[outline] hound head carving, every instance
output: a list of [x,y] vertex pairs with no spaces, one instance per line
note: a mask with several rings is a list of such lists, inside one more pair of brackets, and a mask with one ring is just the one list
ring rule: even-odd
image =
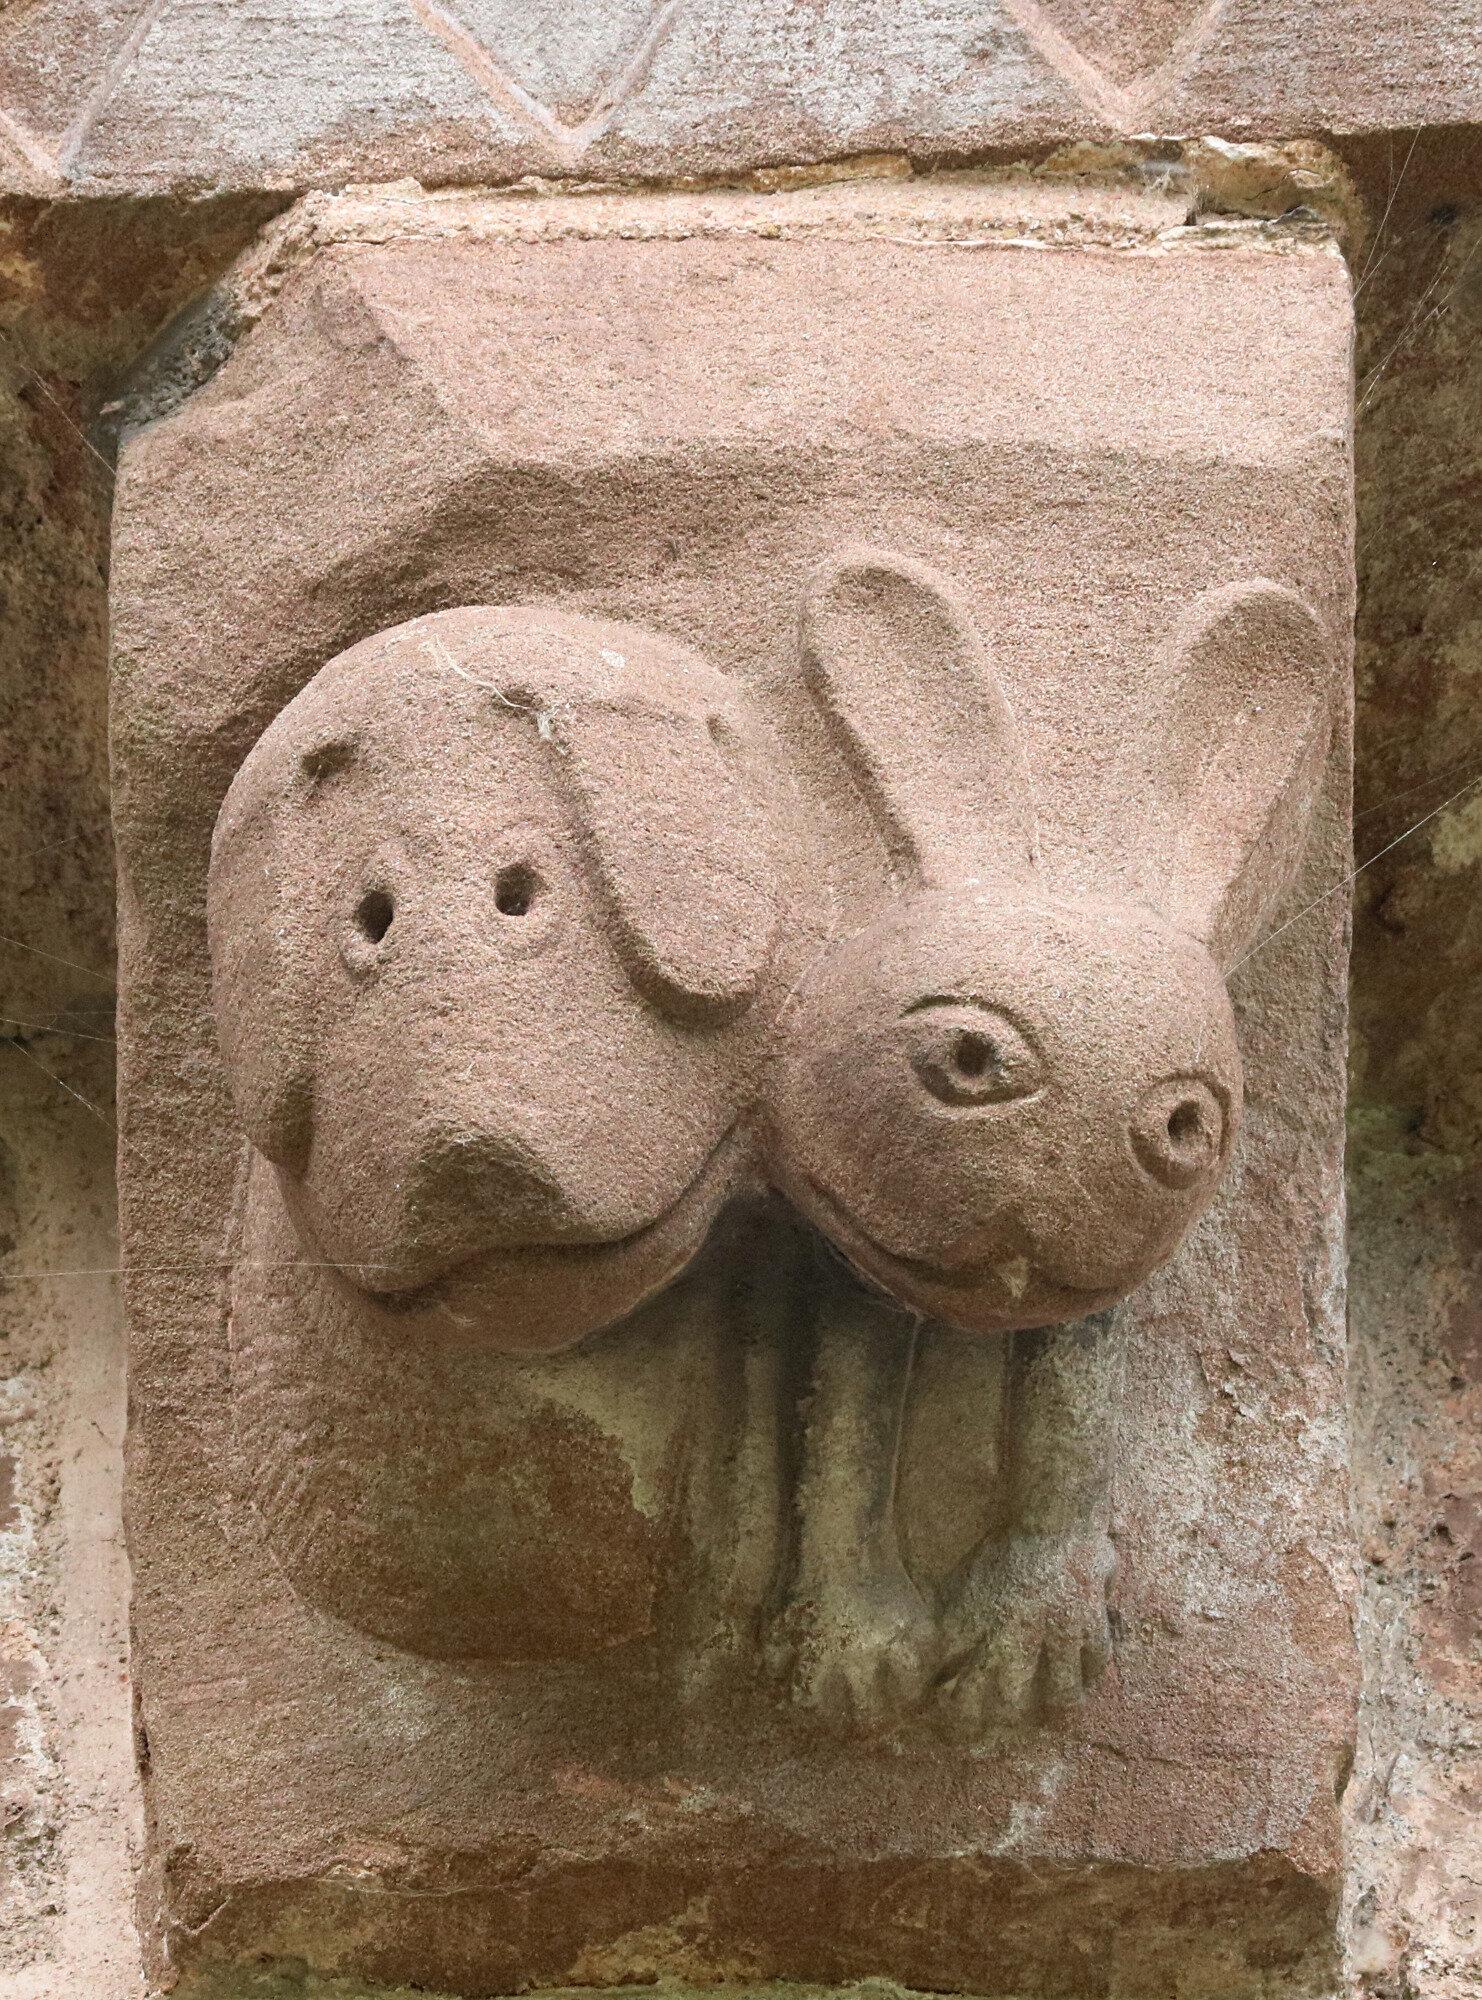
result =
[[434,614],[368,639],[327,664],[275,720],[246,759],[223,804],[212,848],[209,907],[215,1005],[231,1086],[246,1134],[274,1167],[302,1244],[353,1285],[388,1302],[438,1300],[477,1312],[491,1339],[516,1350],[560,1346],[618,1318],[673,1275],[701,1242],[740,1157],[733,1131],[752,1080],[751,1003],[767,978],[777,907],[758,792],[765,762],[743,695],[695,656],[643,629],[539,610],[477,608]]
[[1242,1114],[1241,1067],[1224,975],[1257,933],[1298,854],[1330,734],[1330,653],[1315,615],[1293,593],[1260,580],[1206,595],[1176,634],[1172,697],[1102,812],[1103,854],[1136,858],[1137,889],[1109,864],[1104,886],[1062,883],[1039,862],[1031,777],[1008,705],[970,620],[943,582],[922,566],[860,549],[821,574],[803,615],[803,654],[815,694],[895,857],[902,886],[875,921],[819,958],[788,1008],[764,1089],[764,1137],[774,1177],[862,1271],[912,1307],[973,1331],[1003,1331],[1072,1319],[1117,1302],[1169,1257],[1216,1191]]

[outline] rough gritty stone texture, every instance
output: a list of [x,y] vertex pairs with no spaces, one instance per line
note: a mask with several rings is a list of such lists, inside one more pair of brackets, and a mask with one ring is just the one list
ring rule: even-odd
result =
[[[157,1964],[179,1967],[258,1952],[492,1993],[521,1980],[901,1973],[942,1987],[1226,1984],[1255,1976],[1320,1985],[1334,1954],[1337,1810],[1351,1723],[1335,1237],[1343,1007],[1341,922],[1284,935],[1238,981],[1250,1094],[1241,1156],[1218,1206],[1133,1313],[1129,1410],[1137,1427],[1120,1460],[1119,1670],[1078,1716],[971,1753],[907,1730],[900,1746],[839,1748],[743,1672],[707,1696],[673,1619],[607,1669],[451,1668],[382,1646],[309,1610],[275,1570],[232,1460],[221,1250],[238,1155],[210,1021],[203,929],[205,848],[219,801],[244,752],[320,663],[354,638],[440,604],[538,597],[667,629],[755,684],[823,770],[787,670],[803,569],[845,525],[948,561],[983,607],[1057,815],[1088,842],[1077,778],[1106,765],[1180,606],[1230,575],[1233,518],[1241,557],[1309,595],[1336,632],[1347,618],[1346,283],[1331,250],[1259,235],[1224,251],[1174,239],[1128,256],[936,244],[906,199],[907,243],[852,241],[849,203],[831,241],[728,241],[720,212],[702,240],[603,241],[600,208],[584,211],[580,239],[330,251],[300,271],[224,371],[129,449],[116,547],[117,771],[127,916],[127,1232],[135,1266],[137,1665],[148,1738]],[[587,1368],[668,1380],[616,1422],[645,1453],[656,1425],[704,1440],[708,1325],[735,1307],[725,1242],[679,1293],[585,1350]],[[921,1414],[904,1505],[926,1573],[944,1575],[976,1535],[970,1498],[994,1473],[963,1439],[964,1489],[928,1476],[943,1447]],[[1342,740],[1296,898],[1332,877],[1343,842]],[[942,1417],[965,1406],[960,1346],[931,1363]],[[1048,572],[1024,527],[1073,490]],[[1180,528],[1154,544],[1125,525],[1150,509]],[[844,411],[856,431],[847,461],[828,449]],[[754,363],[786,327],[763,393]],[[763,1293],[761,1325],[774,1331],[786,1298]],[[150,1272],[164,1239],[186,1270]],[[358,429],[346,408],[397,413]]]
[[[1360,630],[1356,691],[1372,721],[1372,748],[1359,772],[1357,860],[1370,861],[1355,890],[1363,927],[1357,962],[1355,1088],[1360,1104],[1382,1108],[1427,1147],[1465,1157],[1482,1132],[1482,1079],[1476,1011],[1458,1003],[1482,954],[1482,788],[1476,781],[1482,746],[1482,379],[1475,353],[1482,314],[1482,225],[1474,198],[1457,201],[1455,179],[1437,176],[1422,143],[1397,191],[1404,211],[1378,235],[1358,274],[1367,305],[1357,384],[1367,483],[1357,551],[1370,608]],[[1379,852],[1421,820],[1427,822],[1388,855]],[[1390,169],[1396,180],[1406,162],[1403,148]]]
[[1361,265],[1357,861],[1367,864],[1356,885],[1352,1182],[1353,1446],[1364,1560],[1365,1721],[1351,1797],[1351,1970],[1361,1990],[1389,2000],[1412,1995],[1459,2000],[1476,1992],[1482,1961],[1482,1527],[1482,1346],[1482,1009],[1479,1005],[1482,733],[1482,217],[1478,155],[1425,133],[1414,143],[1357,150],[1351,158],[1380,226]]
[[108,1008],[113,980],[113,905],[106,735],[106,535],[113,488],[112,437],[100,417],[123,367],[186,300],[229,259],[276,204],[259,200],[238,205],[203,203],[184,214],[143,207],[60,210],[32,202],[10,202],[0,210],[0,250],[7,274],[0,305],[0,535],[0,846],[9,859],[0,876],[0,1032],[50,1026],[60,1010]]
[[106,737],[96,698],[97,668],[106,651],[106,591],[98,556],[111,498],[110,467],[91,456],[81,428],[82,396],[55,352],[35,354],[17,341],[0,349],[0,376],[6,385],[0,420],[5,435],[0,490],[7,547],[0,618],[5,665],[0,675],[0,832],[10,859],[0,886],[0,933],[8,939],[0,979],[0,1033],[45,1026],[58,1005],[107,1001],[112,985]]
[[65,1029],[6,1038],[0,1049],[0,1701],[0,1992],[24,2000],[70,1991],[125,1995],[137,1973],[129,1878],[138,1831],[133,1783],[126,1620],[127,1576],[119,1514],[121,1483],[122,1324],[114,1258],[110,1045]]
[[7,865],[0,873],[0,1320],[7,1397],[0,1502],[6,1657],[18,1688],[7,1790],[0,1988],[6,2000],[52,2000],[84,1992],[124,2000],[142,1985],[131,1913],[136,1810],[126,1660],[127,1577],[120,1526],[122,1353],[113,1210],[112,1048],[112,898],[106,762],[106,523],[111,494],[111,442],[97,418],[119,368],[272,207],[258,202],[235,229],[211,203],[187,216],[99,209],[91,216],[12,201],[0,216],[7,282],[0,297],[0,368],[6,376],[0,478],[8,540],[0,580],[0,822]]
[[1077,136],[1218,131],[1230,136],[1381,130],[1475,118],[1482,95],[1482,17],[1477,0],[1288,0],[1148,0],[1112,7],[1104,0],[834,0],[785,8],[764,0],[627,0],[578,13],[551,0],[512,8],[491,0],[138,0],[13,0],[0,15],[0,171],[11,189],[125,192],[323,184],[416,172],[427,181],[498,182],[531,173],[670,177],[893,148],[928,157],[1016,150]]

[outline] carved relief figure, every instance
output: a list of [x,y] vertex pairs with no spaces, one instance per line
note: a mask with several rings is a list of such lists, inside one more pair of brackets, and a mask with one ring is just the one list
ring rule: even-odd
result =
[[[948,1731],[976,1737],[992,1717],[1074,1701],[1105,1667],[1111,1548],[1105,1511],[1117,1379],[1116,1306],[1172,1253],[1214,1195],[1241,1116],[1241,1068],[1225,975],[1250,944],[1292,869],[1328,744],[1332,679],[1328,646],[1314,613],[1292,593],[1261,580],[1209,593],[1178,627],[1172,697],[1103,803],[1106,888],[1064,881],[1042,860],[1031,773],[1008,704],[968,614],[941,579],[914,562],[858,549],[823,571],[805,608],[802,651],[809,680],[894,857],[899,890],[875,919],[813,963],[790,1003],[764,1083],[762,1125],[769,1173],[866,1281],[837,1281],[822,1312],[812,1412],[805,1432],[797,1563],[780,1643],[798,1693],[840,1728],[879,1727],[930,1694]],[[905,1571],[892,1525],[894,1466],[917,1322],[929,1319],[970,1336],[1011,1338],[1008,1481],[1002,1525],[966,1564],[937,1615]]]
[[[216,1010],[233,1096],[252,1146],[232,1336],[254,1497],[293,1579],[311,1598],[373,1630],[429,1653],[533,1657],[588,1651],[642,1630],[660,1552],[642,1465],[624,1462],[600,1416],[605,1385],[536,1358],[619,1320],[690,1261],[741,1171],[758,1051],[752,1006],[770,978],[779,910],[764,807],[765,759],[746,700],[725,678],[675,644],[629,626],[532,609],[465,609],[428,616],[366,640],[327,664],[266,730],[232,784],[215,831],[208,896]],[[672,1450],[658,1442],[648,1487],[667,1479]]]
[[[394,1642],[443,1657],[570,1659],[648,1631],[685,1455],[720,1443],[685,1437],[676,1373],[637,1349],[601,1358],[634,1310],[683,1271],[730,1199],[768,1179],[825,1238],[812,1392],[796,1469],[796,1553],[772,1647],[795,1694],[836,1729],[878,1731],[925,1704],[950,1735],[1078,1699],[1107,1663],[1109,1437],[1117,1419],[1117,1306],[1173,1252],[1219,1185],[1241,1116],[1241,1067],[1225,978],[1289,876],[1328,743],[1330,671],[1322,629],[1298,597],[1264,581],[1210,593],[1178,628],[1173,696],[1106,793],[1104,880],[1069,879],[1043,855],[1032,772],[1002,689],[966,609],[924,565],[855,549],[817,576],[802,611],[802,670],[890,851],[897,888],[863,928],[820,942],[787,788],[746,695],[689,651],[639,628],[533,609],[465,609],[411,621],[331,660],[267,730],[229,790],[213,844],[209,902],[217,1021],[238,1111],[252,1143],[232,1322],[239,1414],[253,1497],[292,1581],[315,1602]],[[895,1460],[921,1326],[1010,1341],[1007,1485],[999,1521],[937,1602],[908,1573],[895,1529]],[[776,1364],[752,1331],[741,1376],[742,1423],[760,1424]]]

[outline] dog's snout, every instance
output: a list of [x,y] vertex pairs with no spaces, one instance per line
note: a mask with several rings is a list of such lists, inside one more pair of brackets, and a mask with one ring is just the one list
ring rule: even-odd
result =
[[479,1219],[481,1241],[508,1246],[558,1240],[579,1233],[579,1221],[556,1176],[524,1146],[509,1137],[467,1132],[433,1132],[424,1140],[412,1177],[408,1208],[418,1240],[436,1239],[449,1227],[465,1230],[471,1217]]

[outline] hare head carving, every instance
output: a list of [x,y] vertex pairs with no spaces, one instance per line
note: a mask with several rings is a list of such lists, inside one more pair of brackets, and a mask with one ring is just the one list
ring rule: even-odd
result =
[[1330,737],[1330,652],[1316,617],[1294,593],[1260,580],[1204,596],[1177,634],[1173,695],[1140,760],[1126,775],[1107,834],[1140,863],[1137,893],[1110,867],[1103,893],[1061,884],[1040,862],[1030,775],[1009,708],[969,617],[940,578],[913,562],[858,549],[821,574],[805,607],[801,645],[814,693],[892,851],[902,886],[873,923],[821,955],[789,1004],[763,1088],[763,1138],[777,1182],[865,1274],[914,1308],[973,1331],[1004,1331],[1072,1319],[1115,1303],[1168,1258],[1217,1189],[1241,1117],[1241,1066],[1225,977],[1290,875]]
[[674,1274],[701,1242],[740,1157],[733,1131],[753,1081],[749,1007],[768,970],[777,910],[759,789],[764,761],[744,697],[724,677],[676,645],[637,628],[534,609],[477,609],[437,613],[373,637],[331,661],[268,727],[233,781],[215,829],[208,895],[215,1006],[231,1086],[246,1134],[273,1165],[301,1241],[363,1291],[406,1302],[456,1296],[479,1313],[492,1338],[516,1349],[561,1345],[619,1317]]

